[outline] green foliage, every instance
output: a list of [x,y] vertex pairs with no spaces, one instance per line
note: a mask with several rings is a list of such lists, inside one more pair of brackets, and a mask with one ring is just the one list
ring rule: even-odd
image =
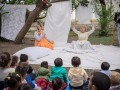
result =
[[36,4],[38,0],[1,0],[0,2],[3,4]]
[[109,33],[109,25],[111,21],[113,21],[114,14],[113,5],[111,3],[107,3],[107,5],[104,5],[100,4],[99,0],[93,0],[93,4],[94,6],[95,12],[99,17],[98,22],[100,26],[99,35],[100,36],[107,36]]
[[89,3],[89,1],[87,0],[72,0],[72,3],[73,9],[76,9],[79,5],[87,7]]

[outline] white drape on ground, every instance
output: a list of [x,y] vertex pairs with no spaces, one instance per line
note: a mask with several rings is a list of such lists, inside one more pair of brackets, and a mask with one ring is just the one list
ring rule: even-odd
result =
[[[110,46],[99,45],[95,45],[91,46],[96,50],[92,51],[83,51],[80,53],[81,52],[75,53],[74,51],[68,52],[64,51],[63,48],[65,48],[69,47],[69,43],[68,45],[61,47],[55,47],[54,50],[52,50],[50,55],[39,59],[33,60],[35,61],[30,61],[31,64],[39,64],[43,61],[45,60],[48,61],[49,65],[54,66],[54,60],[59,57],[63,59],[63,66],[65,67],[69,67],[73,66],[71,64],[71,60],[73,56],[77,56],[81,58],[81,66],[86,69],[100,69],[101,67],[101,63],[105,61],[110,63],[111,67],[110,65],[110,69],[115,69],[120,68],[120,48],[115,46],[109,45]],[[32,51],[36,53],[38,52]]]
[[90,24],[90,19],[92,19],[93,15],[93,11],[91,3],[90,5],[89,3],[87,7],[84,7],[79,5],[76,11],[76,15],[74,16],[76,16],[76,20],[78,20],[80,24]]
[[55,46],[61,46],[67,43],[68,36],[70,28],[71,22],[71,18],[72,6],[71,1],[62,1],[64,2],[60,2],[52,3],[52,5],[48,10],[46,19],[45,24],[44,30],[45,30],[46,35],[49,39],[54,41],[55,42]]

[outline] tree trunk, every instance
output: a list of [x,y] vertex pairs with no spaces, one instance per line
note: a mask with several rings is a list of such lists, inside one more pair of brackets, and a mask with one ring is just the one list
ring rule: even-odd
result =
[[2,24],[1,13],[0,15],[0,38],[1,36],[1,30]]
[[41,1],[43,0],[39,0],[39,3],[37,4],[35,9],[30,13],[28,18],[25,24],[20,31],[16,37],[14,43],[15,41],[15,45],[16,44],[22,43],[22,40],[30,28],[32,24],[32,23],[43,9],[47,8],[46,4]]

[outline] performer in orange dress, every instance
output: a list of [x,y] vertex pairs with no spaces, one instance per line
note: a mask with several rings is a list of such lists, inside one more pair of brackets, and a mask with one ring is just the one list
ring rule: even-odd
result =
[[36,46],[44,47],[52,49],[54,48],[54,42],[49,40],[46,36],[46,34],[44,32],[44,28],[42,24],[38,25],[37,26],[37,30],[34,34],[35,40],[35,46]]

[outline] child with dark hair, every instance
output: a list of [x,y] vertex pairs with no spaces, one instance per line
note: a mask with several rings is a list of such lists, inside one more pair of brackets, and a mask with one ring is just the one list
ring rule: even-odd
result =
[[28,68],[29,68],[27,63],[21,63],[21,65],[17,66],[15,70],[15,72],[19,73],[21,75],[22,79],[22,83],[27,83],[27,80],[26,82],[25,78],[27,74]]
[[7,52],[4,52],[0,53],[0,84],[1,90],[4,88],[4,83],[3,82],[6,77],[7,77],[10,72],[14,72],[13,69],[10,68],[11,60],[10,54]]
[[28,84],[22,84],[18,86],[17,90],[33,90],[31,86]]
[[68,73],[68,77],[70,81],[69,87],[70,85],[71,90],[74,89],[78,89],[79,90],[83,89],[83,85],[85,81],[87,81],[88,76],[86,72],[86,71],[82,68],[78,66],[81,64],[80,58],[76,56],[72,58],[71,63],[73,67],[71,68],[70,69]]
[[52,84],[51,86],[52,82],[51,84],[52,80],[56,77],[59,77],[62,81],[62,90],[64,90],[66,86],[67,82],[67,76],[66,69],[62,67],[63,63],[62,59],[60,58],[56,58],[54,62],[55,66],[51,68],[50,79],[49,78],[50,83],[49,84],[51,88]]
[[110,74],[110,69],[109,71],[110,65],[108,62],[104,62],[101,64],[101,68],[100,72],[106,74],[108,77]]
[[95,72],[90,76],[89,85],[89,89],[87,90],[109,90],[110,88],[111,82],[110,78],[106,75],[100,72]]
[[62,81],[59,77],[55,77],[52,81],[52,89],[50,90],[61,90],[62,85]]
[[28,62],[29,64],[28,59],[28,55],[24,54],[21,54],[20,57],[20,63],[23,62]]
[[41,67],[43,67],[47,69],[48,69],[48,62],[47,61],[43,61],[42,63],[41,61]]
[[28,74],[27,73],[29,69],[29,65],[26,63],[20,63],[22,64],[17,67],[16,66],[16,70],[14,70],[22,76],[22,83],[25,84],[26,83],[30,85],[33,89],[37,89],[37,85],[33,82],[32,81],[30,77],[26,75]]
[[17,88],[21,83],[21,76],[17,73],[13,72],[15,73],[9,73],[9,75],[5,78],[4,82],[5,86],[4,90],[17,90]]
[[29,77],[32,79],[30,80],[35,80],[36,76],[36,73],[35,73],[33,68],[31,68],[33,67],[29,65],[28,55],[24,54],[21,54],[20,57],[20,61],[19,65],[22,63],[28,63],[28,69],[27,74],[29,74]]
[[10,66],[10,68],[14,70],[15,72],[15,69],[18,65],[18,57],[16,56],[12,56],[12,62]]
[[48,68],[48,62],[47,61],[43,61],[42,63],[41,61],[41,66],[38,70],[38,75],[36,79],[36,82],[37,86],[41,87],[43,89],[41,90],[46,90],[47,88],[48,83],[50,74],[50,72]]

